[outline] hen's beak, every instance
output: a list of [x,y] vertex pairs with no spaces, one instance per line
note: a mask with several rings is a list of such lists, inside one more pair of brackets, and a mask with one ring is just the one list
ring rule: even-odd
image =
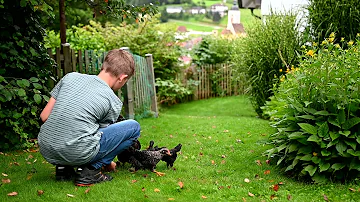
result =
[[171,156],[171,154],[169,150],[167,152],[168,157],[169,156]]

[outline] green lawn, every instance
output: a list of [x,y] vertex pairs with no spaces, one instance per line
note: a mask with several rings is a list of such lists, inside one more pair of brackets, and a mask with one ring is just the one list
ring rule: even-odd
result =
[[[157,167],[158,171],[167,173],[162,178],[148,171],[140,171],[133,173],[128,171],[129,166],[118,168],[117,172],[111,174],[114,178],[111,182],[101,183],[88,188],[74,186],[72,182],[56,182],[54,178],[54,166],[46,163],[39,153],[11,152],[13,153],[0,153],[0,170],[2,181],[0,188],[0,201],[130,201],[152,201],[156,202],[172,200],[185,202],[192,201],[269,201],[273,200],[278,201],[324,201],[324,195],[331,201],[359,201],[360,191],[353,192],[348,189],[352,188],[358,190],[360,186],[353,184],[334,184],[318,185],[302,183],[282,175],[274,165],[269,165],[265,162],[266,158],[261,154],[270,146],[265,146],[264,142],[274,130],[269,125],[267,121],[257,118],[247,98],[243,96],[219,98],[190,102],[162,109],[159,117],[139,120],[142,129],[140,141],[144,149],[150,140],[154,140],[156,145],[173,147],[179,143],[183,144],[182,151],[174,165],[175,169],[167,169],[165,162],[160,162]],[[6,196],[12,192],[18,192],[17,196]],[[38,190],[44,191],[42,195],[38,195]],[[276,192],[274,188],[279,184],[279,188]],[[178,184],[182,182],[183,188]]]

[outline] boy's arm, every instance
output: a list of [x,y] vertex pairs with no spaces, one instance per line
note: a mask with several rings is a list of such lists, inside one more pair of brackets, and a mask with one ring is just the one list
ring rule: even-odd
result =
[[41,120],[44,122],[47,120],[55,104],[56,100],[55,98],[51,97],[48,102],[44,109],[43,110],[40,115]]

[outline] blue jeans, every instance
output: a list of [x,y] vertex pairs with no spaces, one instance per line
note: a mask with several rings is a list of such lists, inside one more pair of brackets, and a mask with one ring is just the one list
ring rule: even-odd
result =
[[98,154],[91,160],[90,165],[97,169],[101,168],[102,166],[109,165],[118,154],[127,149],[132,145],[133,141],[137,139],[140,135],[140,126],[138,122],[134,120],[125,120],[108,126],[104,128],[99,129],[102,133],[100,144],[100,148]]

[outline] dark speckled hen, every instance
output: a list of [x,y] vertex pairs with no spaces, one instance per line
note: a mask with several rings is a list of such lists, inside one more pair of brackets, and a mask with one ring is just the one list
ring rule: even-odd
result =
[[164,173],[162,173],[155,171],[156,166],[159,161],[165,156],[171,156],[170,151],[169,149],[165,148],[161,148],[160,150],[156,151],[142,150],[138,150],[131,147],[132,155],[130,158],[130,162],[135,168],[135,170],[144,169],[148,169],[153,172],[160,176],[164,175]]
[[128,148],[129,149],[124,150],[124,151],[117,155],[118,161],[116,164],[118,165],[116,166],[124,165],[126,163],[130,163],[130,157],[134,154],[132,154],[134,149],[135,149],[140,150],[141,149],[141,145],[139,141],[137,140],[135,140],[132,145],[131,147],[133,148],[133,149]]

